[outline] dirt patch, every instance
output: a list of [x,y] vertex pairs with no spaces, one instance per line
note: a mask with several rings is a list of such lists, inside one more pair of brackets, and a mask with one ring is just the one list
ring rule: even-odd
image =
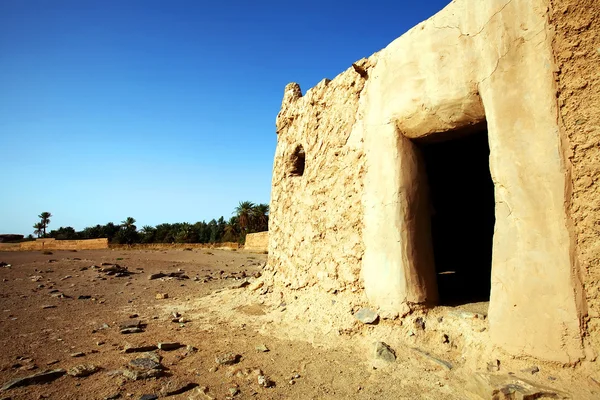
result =
[[[55,251],[50,255],[33,252],[1,253],[0,261],[11,265],[0,268],[0,344],[3,350],[0,356],[0,384],[48,370],[81,371],[97,371],[83,378],[55,372],[51,382],[11,388],[0,395],[14,399],[73,399],[140,398],[145,394],[164,395],[190,389],[170,397],[174,399],[243,398],[278,399],[416,399],[462,399],[466,397],[464,388],[471,372],[460,359],[462,348],[453,348],[451,343],[460,343],[460,338],[449,335],[448,343],[442,343],[444,326],[438,319],[448,311],[439,310],[423,316],[419,323],[417,314],[405,320],[383,320],[376,325],[361,325],[353,316],[355,296],[326,294],[310,291],[290,291],[272,286],[268,278],[272,272],[263,268],[267,256],[241,252],[193,249],[193,251],[101,250],[70,252]],[[534,378],[560,388],[577,381],[569,370],[552,371],[540,364],[541,371]],[[374,344],[378,340],[386,343],[395,351],[396,362],[381,367],[374,364]],[[485,327],[484,319],[473,325],[462,317],[455,317],[465,324],[463,330]],[[434,353],[417,352],[426,341],[431,341]],[[160,272],[167,276],[149,280],[150,276]],[[578,398],[588,398],[589,392],[580,390]],[[232,365],[216,363],[224,359],[234,360]],[[412,332],[415,339],[411,342],[404,339]],[[132,369],[148,366],[150,372]],[[156,294],[168,294],[167,298],[157,299]],[[146,355],[154,350],[161,358]],[[487,359],[479,362],[484,369]],[[443,362],[452,363],[450,370]]]

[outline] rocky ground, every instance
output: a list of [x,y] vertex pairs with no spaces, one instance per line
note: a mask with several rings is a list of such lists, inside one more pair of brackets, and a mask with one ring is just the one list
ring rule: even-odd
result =
[[[373,311],[350,304],[350,297],[306,293],[302,296],[275,290],[261,274],[273,273],[263,269],[267,256],[239,251],[196,249],[159,251],[137,250],[54,251],[52,255],[39,252],[0,252],[0,345],[0,399],[149,399],[167,397],[174,399],[341,399],[456,399],[473,398],[473,373],[467,373],[460,355],[463,344],[449,329],[453,317],[417,316],[405,322],[381,320]],[[565,398],[593,398],[600,393],[600,383],[594,388],[595,377],[574,377],[573,372],[525,363],[513,374],[499,360],[479,360],[485,374],[478,375],[475,391],[505,385],[506,381],[489,382],[505,373],[513,380],[520,376],[521,393],[532,392]],[[425,339],[426,330],[440,347],[443,357],[435,356],[414,346],[401,345],[400,336]],[[485,317],[464,309],[457,314],[455,325],[467,318],[476,318],[475,332],[485,332]],[[569,396],[562,390],[574,387],[577,394]],[[584,390],[577,379],[584,379]]]

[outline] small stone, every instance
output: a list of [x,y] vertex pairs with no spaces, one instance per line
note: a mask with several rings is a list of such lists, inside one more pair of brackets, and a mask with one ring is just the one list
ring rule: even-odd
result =
[[59,363],[59,360],[52,360],[48,362],[45,364],[49,366],[52,365]]
[[45,371],[32,375],[21,378],[14,379],[8,382],[0,388],[0,391],[5,391],[17,387],[28,386],[28,385],[44,383],[52,381],[64,375],[66,371],[62,369],[57,369],[55,370]]
[[148,279],[151,280],[153,280],[161,278],[167,276],[164,273],[160,272],[158,273],[156,273],[149,275]]
[[125,378],[136,381],[139,380],[161,377],[164,373],[161,369],[152,369],[145,371],[141,371],[126,369],[121,371],[121,373]]
[[241,358],[241,356],[233,353],[225,353],[225,354],[215,357],[215,360],[217,364],[222,365],[231,365],[235,364],[239,362]]
[[531,374],[535,374],[540,371],[538,367],[537,366],[533,366],[525,369],[522,369],[521,372]]
[[122,329],[133,328],[137,328],[141,326],[141,321],[137,320],[133,320],[131,321],[126,321],[119,324],[119,329],[124,330]]
[[235,387],[231,387],[227,390],[229,390],[231,396],[235,396],[240,393],[240,392],[239,388]]
[[42,309],[50,309],[57,308],[57,306],[55,305],[44,305],[43,304]]
[[162,365],[158,362],[149,358],[137,358],[129,362],[129,366],[133,368],[138,370],[145,371],[153,369],[162,369]]
[[361,308],[359,311],[354,314],[354,317],[361,322],[365,324],[370,324],[374,323],[379,319],[379,315],[375,312],[373,310],[366,308]]
[[261,352],[266,352],[270,351],[266,345],[262,344],[255,346],[256,351]]
[[158,396],[153,394],[145,394],[140,397],[140,400],[157,400],[158,398]]
[[85,355],[85,353],[81,352],[74,352],[76,353],[71,353],[70,356],[74,358],[78,358],[86,356]]
[[257,378],[258,385],[263,387],[268,388],[273,387],[275,384],[270,378],[265,375],[259,375]]
[[134,328],[129,328],[121,329],[120,332],[122,334],[127,334],[140,333],[144,330],[138,327],[132,327]]
[[94,365],[90,364],[86,365],[82,364],[69,369],[66,374],[76,377],[85,377],[93,374],[99,371],[101,369],[100,368]]
[[497,359],[487,363],[487,371],[490,372],[498,372],[500,369],[500,360],[497,360]]
[[382,360],[388,363],[396,362],[396,356],[394,350],[389,347],[386,343],[382,342],[376,342],[375,347],[375,359]]
[[160,390],[161,395],[165,397],[172,396],[184,393],[197,387],[199,385],[193,382],[181,381],[176,379],[168,381]]
[[169,297],[168,294],[169,293],[159,293],[157,294],[156,295],[156,299],[167,299]]
[[130,320],[131,319],[137,318],[140,316],[136,313],[129,315]]
[[158,347],[160,350],[167,351],[175,350],[180,348],[184,346],[178,342],[160,342],[159,344],[158,342]]
[[157,349],[157,345],[142,345],[136,346],[128,344],[124,347],[123,351],[124,353],[145,352],[150,352]]

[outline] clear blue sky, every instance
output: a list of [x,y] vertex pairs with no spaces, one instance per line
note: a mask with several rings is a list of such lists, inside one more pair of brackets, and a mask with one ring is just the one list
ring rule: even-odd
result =
[[31,234],[39,212],[48,211],[54,215],[50,227],[71,226],[78,230],[91,225],[122,221],[129,216],[136,218],[138,227],[166,222],[195,222],[230,215],[240,200],[269,203],[272,165],[276,142],[274,122],[286,84],[295,80],[305,91],[326,77],[331,79],[359,59],[379,50],[404,32],[443,8],[449,0],[426,0],[415,2],[371,0],[367,1],[292,1],[72,0],[0,0],[0,233]]

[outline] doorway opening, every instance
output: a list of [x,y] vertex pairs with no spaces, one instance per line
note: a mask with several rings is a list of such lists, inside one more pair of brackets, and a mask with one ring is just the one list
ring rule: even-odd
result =
[[492,250],[495,216],[494,186],[489,169],[489,148],[487,127],[485,125],[465,134],[459,135],[446,134],[449,138],[443,141],[424,141],[417,143],[424,161],[428,184],[431,208],[431,236],[440,304],[450,306],[489,301],[491,285]]

